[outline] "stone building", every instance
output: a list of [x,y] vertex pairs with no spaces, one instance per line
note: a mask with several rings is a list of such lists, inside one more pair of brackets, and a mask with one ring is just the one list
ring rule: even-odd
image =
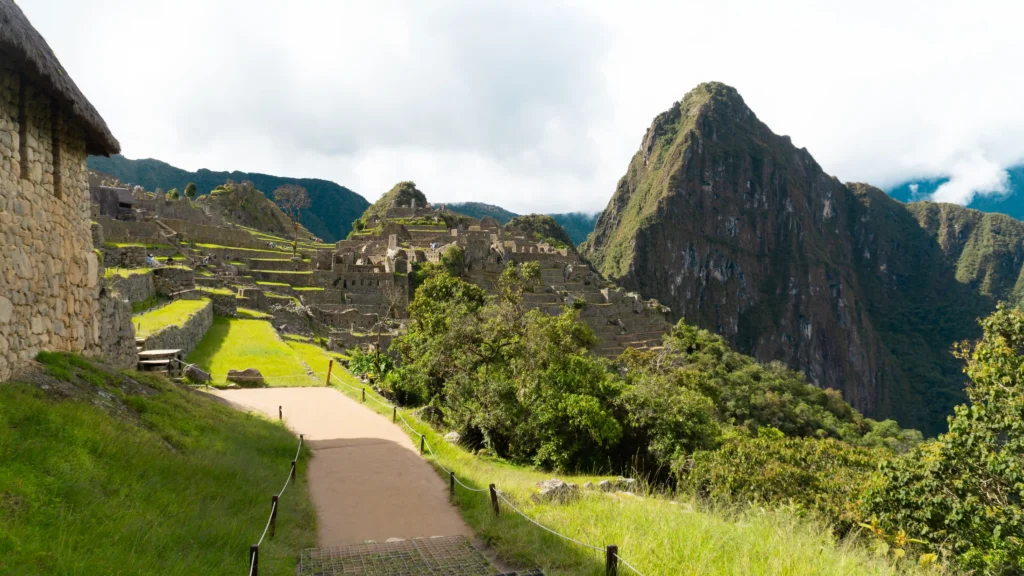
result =
[[40,349],[101,353],[101,301],[98,281],[99,261],[93,250],[90,223],[90,202],[86,161],[88,154],[107,155],[119,152],[119,145],[101,117],[73,82],[41,35],[34,29],[14,0],[0,0],[0,381],[8,379],[17,366],[32,359]]

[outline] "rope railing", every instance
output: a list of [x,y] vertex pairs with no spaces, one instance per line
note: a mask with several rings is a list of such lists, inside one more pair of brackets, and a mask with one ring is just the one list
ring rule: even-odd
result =
[[[296,472],[296,466],[304,441],[304,434],[299,434],[299,442],[295,456],[292,460],[290,471],[286,478],[286,480],[280,491],[272,496],[271,511],[266,525],[259,539],[256,544],[250,546],[250,566],[248,576],[258,576],[259,566],[258,562],[259,548],[268,534],[273,538],[276,528],[276,522],[279,500],[291,482],[295,478]],[[279,407],[279,419],[283,420],[283,416],[282,407]]]
[[[540,523],[523,512],[508,499],[506,493],[499,490],[492,483],[488,488],[482,489],[473,488],[465,484],[456,476],[454,472],[444,467],[423,434],[414,428],[405,418],[396,405],[377,398],[371,393],[370,399],[387,408],[393,408],[393,423],[399,420],[411,433],[420,437],[420,449],[421,455],[428,451],[435,465],[449,475],[450,483],[450,494],[454,496],[456,484],[471,493],[490,492],[493,510],[496,516],[500,514],[499,500],[527,521],[553,535],[592,551],[605,552],[606,564],[606,575],[613,576],[618,574],[618,564],[620,563],[639,576],[645,576],[641,572],[619,555],[617,546],[613,545],[602,547],[586,543],[561,533]],[[328,369],[328,380],[333,377],[342,384],[361,393],[364,403],[367,397],[366,388],[354,385],[337,376]]]

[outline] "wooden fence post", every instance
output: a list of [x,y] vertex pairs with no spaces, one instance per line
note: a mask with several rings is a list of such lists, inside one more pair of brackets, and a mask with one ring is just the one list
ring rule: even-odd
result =
[[273,538],[276,530],[276,521],[278,501],[279,499],[278,495],[272,495],[272,507],[270,519],[270,524],[269,533],[271,538]]
[[454,471],[450,471],[450,496],[454,498],[455,490],[455,478]]
[[606,552],[606,576],[617,576],[618,559],[617,552],[617,545],[608,545]]
[[292,480],[294,481],[296,474],[296,460],[293,460],[291,464],[291,470],[290,475]]
[[330,383],[331,374],[333,366],[333,359],[329,360],[329,365],[327,373],[326,381],[326,385],[329,387]]
[[362,392],[362,402],[365,403],[366,401],[366,389],[367,388],[363,387]]
[[425,437],[422,433],[421,436],[420,450],[421,456],[424,452],[425,442]]
[[498,498],[495,486],[492,482],[489,487],[492,505],[496,517],[499,515],[499,507]]
[[397,406],[393,406],[393,423],[396,423],[397,421]]
[[250,576],[258,576],[258,545],[250,545],[250,559],[251,567]]
[[281,406],[279,406],[279,421],[283,421],[283,407]]

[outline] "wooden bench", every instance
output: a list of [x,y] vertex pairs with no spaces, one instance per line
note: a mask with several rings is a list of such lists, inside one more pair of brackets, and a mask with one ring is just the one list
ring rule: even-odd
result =
[[164,372],[170,377],[179,377],[183,361],[182,354],[180,349],[167,349],[163,350],[152,350],[142,351],[137,354],[139,358],[137,368],[140,371],[153,371]]

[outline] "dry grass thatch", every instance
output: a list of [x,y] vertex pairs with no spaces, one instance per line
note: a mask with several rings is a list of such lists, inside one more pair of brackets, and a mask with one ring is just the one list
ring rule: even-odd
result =
[[32,80],[40,83],[47,88],[82,125],[86,132],[87,154],[108,156],[120,152],[120,146],[97,111],[82,93],[60,63],[50,47],[13,0],[0,0],[0,58],[9,58]]

